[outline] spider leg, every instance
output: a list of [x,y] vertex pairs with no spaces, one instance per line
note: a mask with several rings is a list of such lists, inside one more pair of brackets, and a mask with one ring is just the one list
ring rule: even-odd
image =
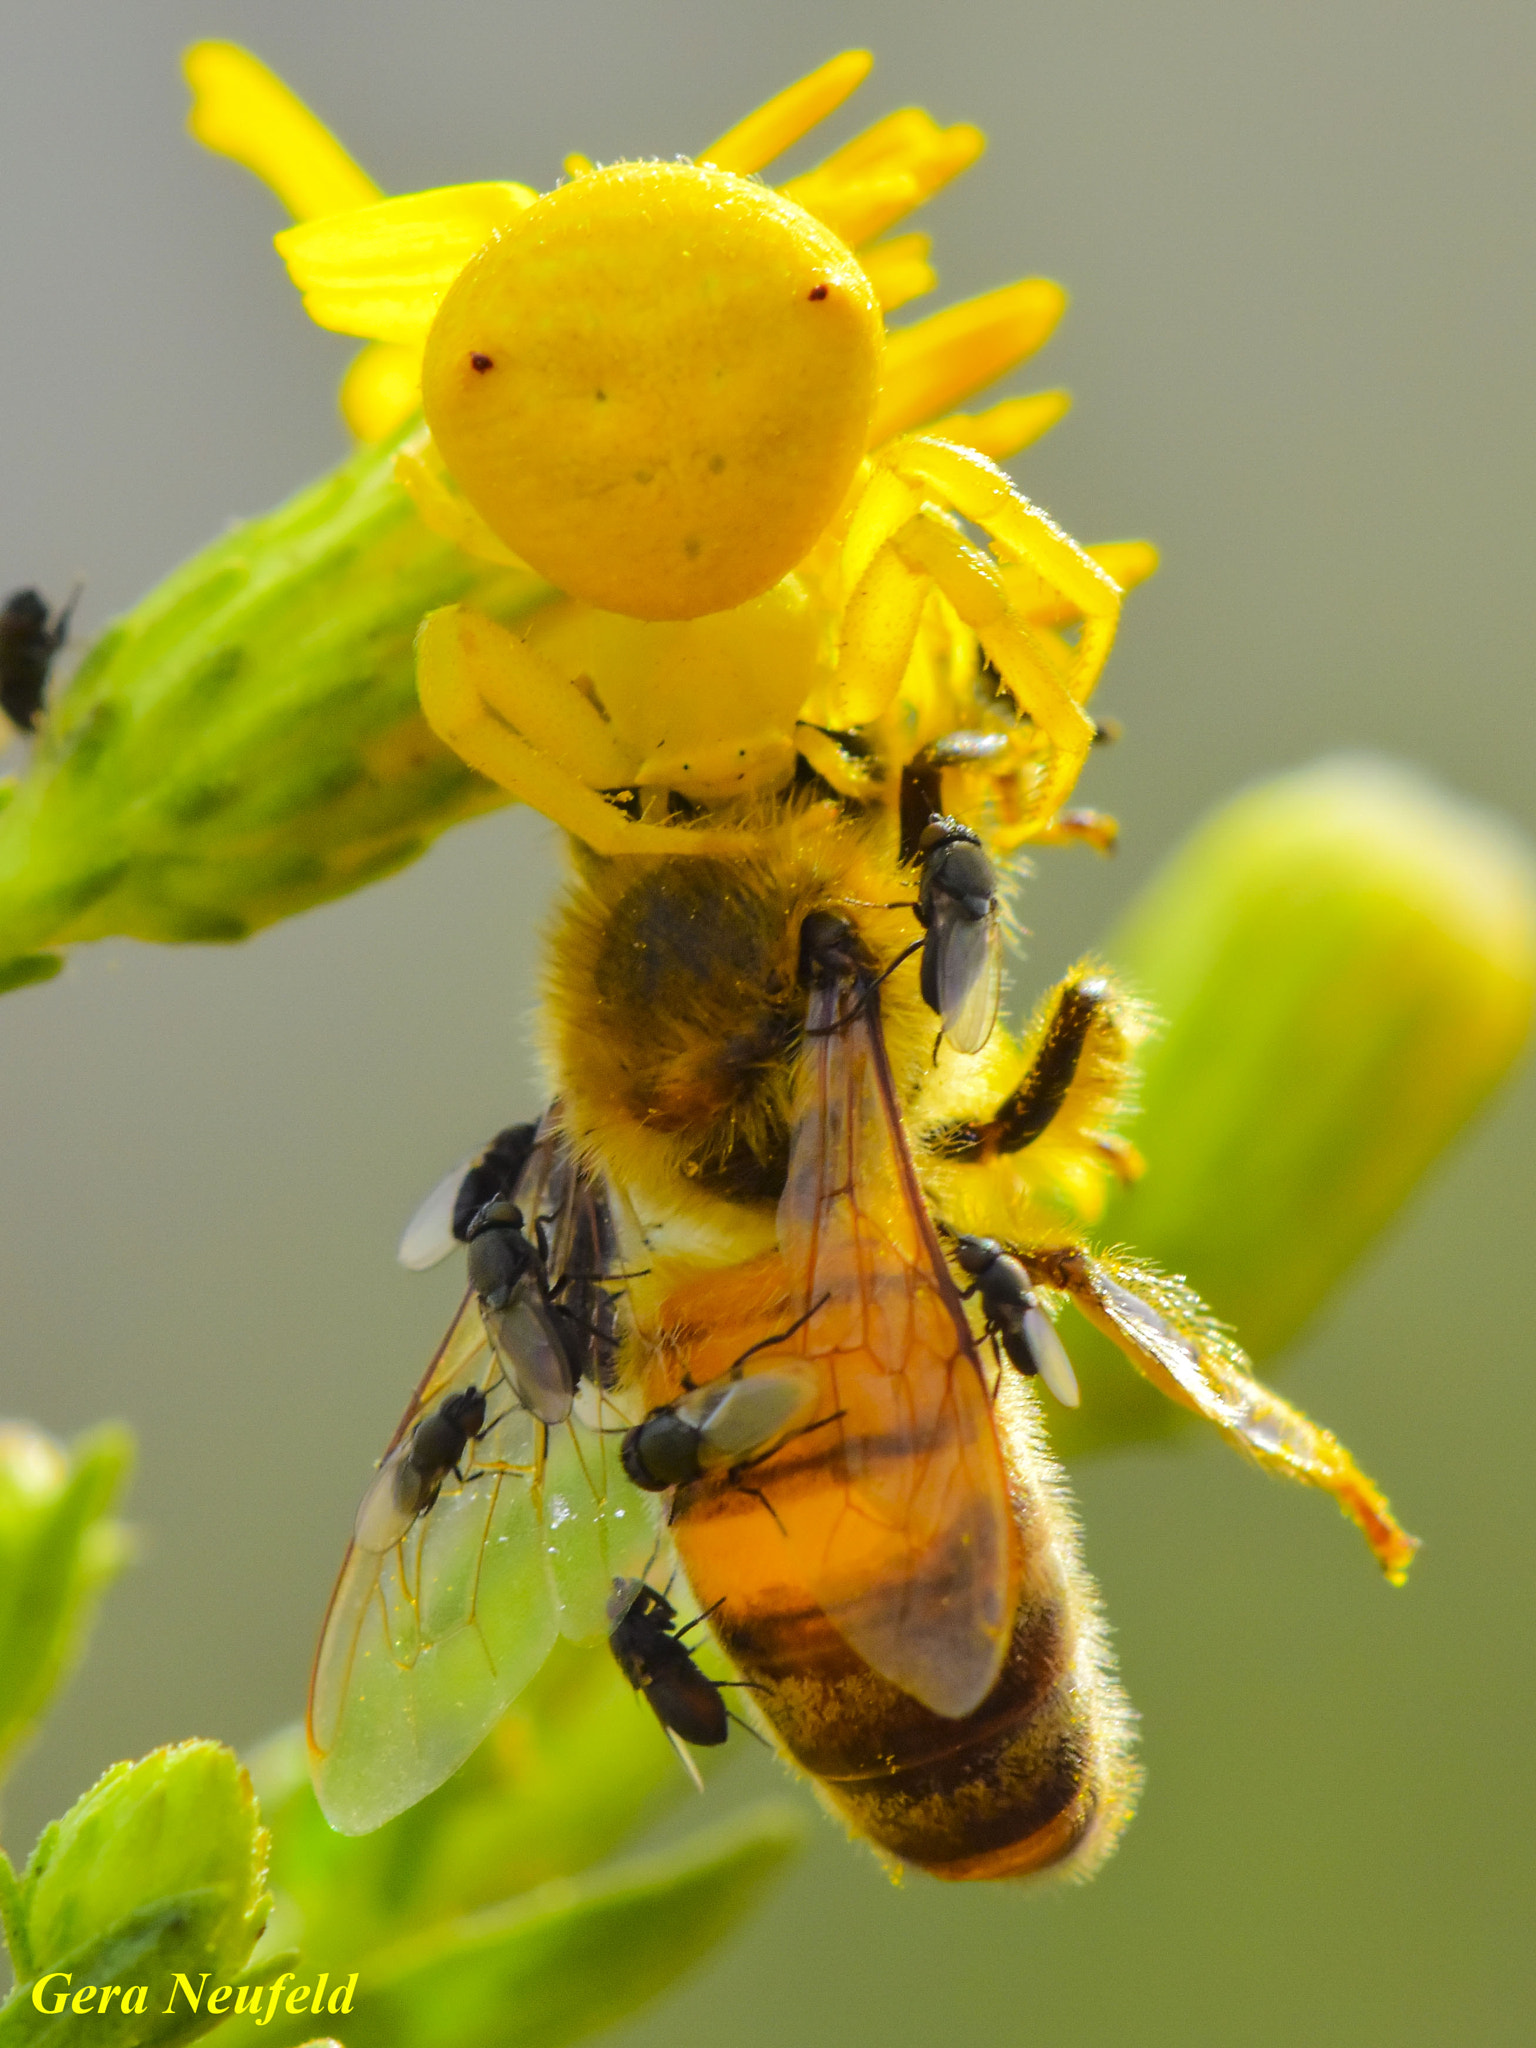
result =
[[688,853],[731,858],[752,851],[758,842],[748,833],[638,822],[607,801],[598,791],[625,786],[632,770],[596,709],[575,686],[518,635],[465,608],[450,605],[427,615],[417,639],[417,684],[424,717],[440,739],[471,766],[603,855]]

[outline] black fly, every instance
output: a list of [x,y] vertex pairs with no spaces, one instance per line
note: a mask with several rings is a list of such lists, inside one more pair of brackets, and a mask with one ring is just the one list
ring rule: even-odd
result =
[[667,1598],[642,1580],[615,1578],[607,1610],[612,1627],[608,1643],[624,1677],[647,1701],[700,1791],[703,1781],[682,1743],[714,1748],[727,1741],[729,1720],[757,1735],[724,1705],[723,1687],[748,1681],[715,1681],[700,1670],[683,1638],[708,1617],[706,1612],[681,1628],[676,1627],[676,1611]]
[[573,1326],[553,1301],[542,1249],[526,1235],[522,1211],[507,1198],[499,1197],[484,1206],[468,1227],[468,1278],[479,1302],[482,1320],[500,1366],[521,1405],[547,1426],[563,1423],[570,1413],[581,1365]]
[[52,662],[66,641],[78,590],[54,616],[38,591],[28,588],[14,592],[0,609],[0,708],[19,729],[32,732],[38,723]]
[[1013,1366],[1026,1376],[1039,1376],[1059,1401],[1070,1408],[1079,1405],[1080,1395],[1075,1373],[1059,1336],[1033,1290],[1025,1267],[997,1239],[963,1235],[952,1238],[956,1261],[972,1281],[963,1296],[978,1295],[987,1333]]
[[427,1270],[448,1256],[451,1251],[468,1240],[470,1225],[486,1204],[500,1197],[513,1198],[538,1140],[540,1125],[527,1122],[502,1129],[480,1152],[453,1168],[421,1203],[403,1232],[397,1254],[400,1263],[410,1270]]
[[1001,988],[1001,943],[997,887],[991,863],[975,831],[951,818],[934,817],[919,836],[917,852],[921,865],[916,915],[926,934],[922,949],[920,986],[924,1001],[941,1019],[950,1042],[962,1053],[978,1053],[989,1040],[998,1012]]
[[384,1463],[358,1509],[353,1536],[360,1548],[377,1554],[389,1550],[404,1537],[417,1519],[431,1510],[450,1472],[464,1484],[468,1480],[461,1463],[468,1447],[487,1433],[485,1391],[475,1386],[450,1395],[420,1421]]

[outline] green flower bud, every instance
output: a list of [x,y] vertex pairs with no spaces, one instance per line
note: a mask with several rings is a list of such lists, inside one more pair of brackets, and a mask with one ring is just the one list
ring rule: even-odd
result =
[[[1144,1181],[1114,1197],[1097,1234],[1187,1278],[1258,1360],[1286,1345],[1405,1201],[1424,1173],[1507,1072],[1528,1039],[1536,987],[1536,861],[1528,844],[1495,817],[1445,794],[1412,772],[1363,757],[1327,760],[1244,792],[1200,826],[1131,909],[1104,951],[1164,1022],[1145,1054],[1137,1142],[1149,1164]],[[1082,1409],[1058,1433],[1068,1452],[1165,1433],[1186,1419],[1075,1319],[1069,1343],[1086,1391]]]
[[[8,2048],[35,2043],[71,2048],[76,2040],[116,2048],[189,2039],[218,2022],[201,2004],[206,1985],[264,1979],[287,1959],[271,1957],[250,1980],[240,1977],[267,1918],[266,1842],[249,1779],[228,1749],[198,1740],[156,1751],[139,1762],[114,1765],[64,1816],[46,1829],[19,1881],[7,1871],[6,1930],[18,1986],[0,2013],[0,2041]],[[114,2002],[101,1995],[109,1984],[118,1993]]]
[[30,768],[0,812],[0,989],[48,978],[61,963],[53,947],[119,934],[160,941],[227,941],[356,888],[408,862],[449,825],[508,800],[441,745],[422,721],[415,693],[413,639],[424,613],[459,599],[506,621],[542,602],[549,588],[528,573],[478,563],[426,529],[393,476],[394,446],[366,450],[268,515],[238,527],[176,571],[98,641],[43,722]]
[[77,1657],[99,1594],[125,1562],[129,1548],[124,1528],[107,1517],[131,1466],[132,1444],[125,1430],[102,1428],[67,1451],[42,1433],[24,1424],[0,1425],[0,1776],[36,1724],[51,1696]]

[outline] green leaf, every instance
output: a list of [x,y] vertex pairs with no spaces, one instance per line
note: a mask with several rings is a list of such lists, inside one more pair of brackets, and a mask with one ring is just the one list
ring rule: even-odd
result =
[[[352,2009],[339,2021],[348,2048],[551,2048],[616,2021],[656,1994],[719,1942],[753,1906],[802,1838],[803,1823],[793,1809],[774,1803],[695,1836],[677,1849],[612,1867],[585,1878],[556,1880],[517,1901],[440,1924],[373,1957],[354,1959],[357,1981]],[[236,2022],[224,2039],[229,2048],[285,2048],[309,2031],[301,2019],[256,2036],[248,2019]]]
[[24,1424],[0,1424],[0,1776],[33,1729],[52,1695],[79,1654],[97,1599],[129,1555],[125,1531],[108,1517],[132,1464],[132,1441],[125,1431],[111,1426],[82,1439],[68,1451],[44,1434]]
[[[1137,1141],[1149,1163],[1144,1181],[1114,1198],[1098,1233],[1187,1278],[1257,1358],[1270,1357],[1293,1339],[1515,1062],[1529,1037],[1536,980],[1536,858],[1529,844],[1496,817],[1447,795],[1416,774],[1372,759],[1341,757],[1247,790],[1201,825],[1139,899],[1104,950],[1164,1022],[1146,1055]],[[1190,1419],[1135,1375],[1103,1339],[1072,1314],[1062,1325],[1083,1387],[1083,1406],[1052,1431],[1067,1454],[1168,1434]]]
[[[217,2022],[176,1993],[178,1972],[197,1990],[204,1981],[237,1982],[267,1919],[266,1842],[249,1779],[230,1752],[211,1742],[189,1742],[113,1768],[42,1836],[11,1900],[12,1951],[19,1983],[0,2013],[0,2048],[59,2048],[88,2039],[109,2048],[188,2040]],[[121,1996],[104,2011],[72,2010],[87,1985],[145,1988],[142,2013]],[[70,2001],[56,2014],[47,2008],[66,1990]],[[270,1958],[261,1975],[281,1967],[281,1958]]]
[[96,643],[43,722],[28,771],[0,810],[0,991],[57,972],[56,946],[118,933],[160,941],[228,941],[366,883],[412,860],[446,827],[508,799],[434,739],[417,709],[412,641],[425,611],[459,599],[506,621],[521,616],[551,594],[533,575],[477,563],[427,530],[393,477],[394,444],[366,450],[271,513],[234,529],[166,579]]

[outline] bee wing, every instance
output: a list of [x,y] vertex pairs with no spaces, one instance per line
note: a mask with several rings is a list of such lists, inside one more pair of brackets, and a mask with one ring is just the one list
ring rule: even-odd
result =
[[411,1271],[426,1271],[439,1263],[457,1247],[453,1224],[456,1200],[465,1176],[474,1162],[471,1157],[458,1163],[425,1197],[407,1224],[399,1242],[396,1255],[399,1264]]
[[1387,1501],[1334,1436],[1253,1377],[1246,1357],[1185,1284],[1131,1260],[1077,1254],[1042,1276],[1051,1286],[1065,1282],[1074,1302],[1162,1392],[1214,1424],[1235,1445],[1269,1469],[1328,1492],[1360,1526],[1385,1573],[1395,1584],[1404,1580],[1419,1543],[1395,1521]]
[[[595,1641],[607,1631],[603,1608],[614,1576],[641,1576],[655,1549],[656,1502],[626,1481],[601,1412],[588,1424],[573,1418],[551,1433],[513,1399],[493,1355],[474,1295],[469,1294],[412,1400],[367,1494],[326,1615],[309,1688],[308,1740],[316,1792],[329,1822],[344,1834],[366,1833],[428,1794],[461,1764],[542,1664],[558,1633]],[[424,1414],[452,1394],[476,1386],[487,1394],[487,1428],[464,1452],[465,1482],[449,1472],[434,1503],[390,1537],[404,1508],[391,1491],[412,1430]]]
[[991,1036],[999,1010],[1002,980],[1002,942],[997,912],[980,921],[966,917],[953,905],[941,899],[935,907],[928,941],[935,949],[934,1002],[952,1046],[964,1054],[980,1052]]
[[825,1380],[822,1417],[751,1476],[773,1507],[811,1593],[858,1654],[893,1683],[938,1713],[961,1718],[992,1690],[1006,1650],[1019,1592],[1006,1475],[983,1373],[965,1313],[940,1251],[907,1148],[872,995],[860,983],[818,987],[810,1003],[788,1179],[779,1214],[780,1246],[810,1315],[794,1347],[816,1363]]

